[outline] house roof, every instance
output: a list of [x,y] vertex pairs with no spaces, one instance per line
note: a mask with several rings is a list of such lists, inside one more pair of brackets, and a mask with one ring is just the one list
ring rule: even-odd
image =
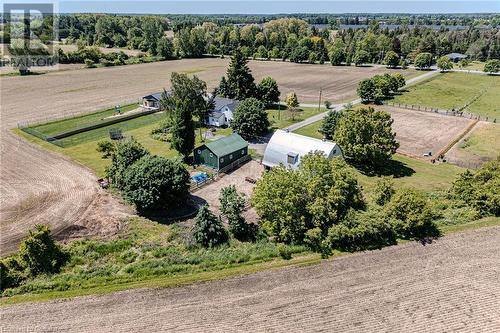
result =
[[240,101],[222,97],[215,96],[217,97],[214,97],[214,101],[215,107],[214,105],[214,110],[218,111],[227,106],[229,109],[234,110],[240,103]]
[[[163,93],[163,91],[161,92],[159,92],[144,96],[143,99],[149,100],[153,100],[160,101]],[[165,91],[167,94],[168,96],[170,93],[170,91]]]
[[467,58],[467,55],[466,55],[459,53],[449,53],[451,54],[447,54],[446,56],[451,59],[460,58]]
[[217,140],[205,144],[206,147],[219,157],[227,155],[239,150],[246,148],[248,144],[242,137],[235,133]]
[[[311,152],[318,151],[323,152],[327,157],[331,156],[338,145],[333,142],[325,141],[281,130],[276,130],[267,145],[262,163],[267,166],[272,167],[276,166],[280,164],[288,165],[287,160],[287,155],[296,156],[304,156]],[[301,162],[297,161],[295,168]]]

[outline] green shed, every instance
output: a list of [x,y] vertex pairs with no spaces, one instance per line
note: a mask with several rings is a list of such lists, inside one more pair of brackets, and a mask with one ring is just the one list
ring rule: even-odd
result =
[[194,165],[205,165],[214,169],[219,170],[239,159],[247,155],[248,155],[248,144],[242,137],[235,133],[233,134],[197,147],[194,151]]

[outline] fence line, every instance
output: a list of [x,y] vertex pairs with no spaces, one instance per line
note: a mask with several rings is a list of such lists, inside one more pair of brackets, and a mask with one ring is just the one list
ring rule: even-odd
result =
[[199,189],[200,189],[205,186],[212,183],[221,178],[228,173],[236,168],[252,159],[250,155],[246,155],[236,160],[227,166],[223,168],[218,170],[215,174],[208,177],[205,181],[198,183],[194,183],[190,185],[190,192],[194,192]]
[[[461,117],[475,120],[479,120],[489,122],[496,123],[498,119],[494,118],[486,117],[474,114],[468,112],[452,110],[441,109],[416,105],[411,105],[398,103],[388,102],[384,102],[384,105],[389,106],[418,111],[436,113],[444,115],[449,116]],[[462,109],[467,107],[466,104]]]
[[[79,112],[74,112],[66,113],[62,115],[58,115],[41,117],[30,119],[16,123],[18,128],[37,126],[37,125],[46,124],[54,122],[59,121],[85,116],[104,111],[112,109],[115,106],[108,106],[110,107],[105,107],[101,110],[88,112],[83,111]],[[136,100],[127,102],[121,107],[131,105],[137,103],[137,99]],[[141,104],[139,100],[138,108]]]

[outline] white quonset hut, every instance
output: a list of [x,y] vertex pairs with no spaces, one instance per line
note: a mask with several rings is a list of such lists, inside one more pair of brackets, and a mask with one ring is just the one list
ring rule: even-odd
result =
[[326,157],[330,159],[337,156],[342,157],[342,152],[340,148],[336,143],[309,137],[281,130],[277,130],[273,135],[268,143],[264,153],[263,164],[266,168],[271,168],[281,164],[286,167],[290,167],[295,169],[299,166],[301,157],[308,154],[308,153],[318,151],[323,153]]

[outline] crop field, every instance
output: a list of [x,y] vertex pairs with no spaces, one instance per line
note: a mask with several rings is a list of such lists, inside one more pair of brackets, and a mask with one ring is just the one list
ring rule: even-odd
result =
[[500,77],[496,76],[479,75],[456,72],[439,74],[420,84],[407,88],[408,91],[396,97],[391,102],[403,104],[451,110],[459,110],[465,105],[469,105],[463,111],[475,114],[492,119],[500,119],[500,96],[497,91],[500,91]]

